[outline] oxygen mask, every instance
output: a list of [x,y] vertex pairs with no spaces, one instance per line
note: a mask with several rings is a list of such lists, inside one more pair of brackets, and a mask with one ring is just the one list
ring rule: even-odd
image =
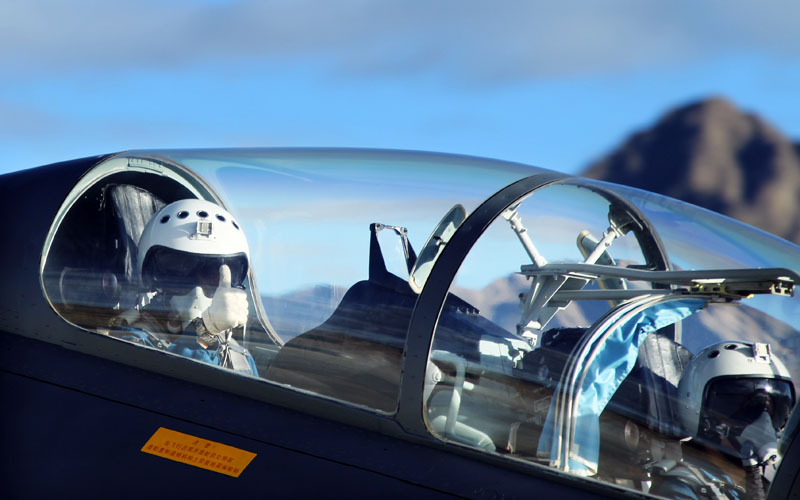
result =
[[196,286],[183,295],[172,295],[169,300],[170,309],[174,315],[176,314],[181,323],[184,329],[190,322],[196,318],[201,317],[202,313],[211,305],[212,299],[206,296],[201,286]]

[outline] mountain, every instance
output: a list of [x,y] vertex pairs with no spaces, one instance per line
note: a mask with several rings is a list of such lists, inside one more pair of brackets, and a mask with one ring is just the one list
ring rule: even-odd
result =
[[[531,283],[525,276],[516,273],[495,280],[482,289],[478,290],[454,286],[451,291],[459,297],[465,300],[478,309],[482,315],[510,332],[515,332],[517,324],[520,320],[520,294],[530,291]],[[608,310],[607,302],[597,301],[585,301],[580,308],[574,304],[556,315],[547,328],[562,327],[589,326]]]
[[722,98],[711,98],[683,106],[669,112],[650,127],[633,134],[614,151],[591,165],[583,172],[583,176],[648,190],[686,201],[727,215],[796,243],[800,243],[800,145],[795,144],[775,128],[757,115],[740,110],[731,102]]
[[323,323],[333,312],[339,304],[347,290],[343,287],[332,285],[317,285],[286,294],[274,296],[261,294],[262,303],[272,327],[286,341]]

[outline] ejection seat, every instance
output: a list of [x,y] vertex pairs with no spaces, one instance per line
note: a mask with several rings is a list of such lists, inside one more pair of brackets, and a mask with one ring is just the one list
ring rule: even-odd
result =
[[[679,426],[677,386],[682,373],[691,358],[691,352],[672,339],[672,327],[668,327],[647,336],[640,347],[634,368],[622,383],[600,416],[600,452],[598,462],[598,475],[613,480],[647,481],[646,465],[664,459],[680,460],[680,441],[687,436]],[[536,458],[539,440],[553,396],[565,365],[573,348],[586,330],[580,328],[550,329],[544,333],[541,347],[527,354],[523,360],[527,391],[524,395],[533,414],[528,421],[514,424],[509,435],[509,452]]]
[[[118,294],[121,309],[135,305],[138,287],[136,272],[136,264],[138,256],[138,244],[144,228],[153,215],[165,205],[163,201],[148,191],[133,185],[112,185],[107,187],[108,199],[110,204],[112,232],[116,231],[115,243],[117,246],[111,254],[108,264],[108,274],[104,276],[104,285],[107,277],[111,282],[111,295]],[[113,281],[117,281],[118,289],[113,286]]]
[[[400,380],[402,355],[408,326],[417,297],[405,281],[387,271],[377,238],[378,225],[371,224],[369,279],[356,283],[347,291],[333,314],[319,326],[299,335],[286,343],[274,358],[265,377],[270,380],[349,402],[386,411],[393,411],[397,403]],[[415,259],[412,249],[411,258]]]
[[614,395],[600,418],[601,431],[599,475],[642,481],[648,480],[646,469],[648,465],[666,459],[681,460],[680,441],[688,436],[679,423],[679,396],[677,388],[681,375],[691,359],[691,352],[671,338],[671,327],[667,327],[667,332],[656,332],[647,336],[640,347],[636,365]]
[[[349,402],[389,412],[395,410],[399,394],[403,350],[410,321],[418,296],[412,291],[407,281],[387,271],[377,237],[378,225],[371,225],[369,279],[358,282],[349,289],[332,315],[320,325],[288,341],[274,358],[265,377],[270,380]],[[477,318],[477,310],[451,293],[446,299],[442,322],[453,325],[449,330],[453,335],[443,335],[447,339],[460,335],[469,336],[470,329],[475,327],[464,321],[459,322],[446,312],[451,310],[470,311]],[[416,260],[416,256],[409,244],[407,264],[410,270]],[[476,360],[478,351],[477,340],[473,346]]]

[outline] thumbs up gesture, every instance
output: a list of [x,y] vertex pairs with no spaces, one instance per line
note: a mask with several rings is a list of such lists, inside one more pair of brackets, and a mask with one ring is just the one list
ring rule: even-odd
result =
[[218,334],[232,328],[242,326],[246,323],[248,315],[247,293],[243,290],[231,288],[231,272],[229,267],[224,264],[220,266],[220,278],[219,285],[212,299],[211,305],[202,313],[202,320],[209,333]]

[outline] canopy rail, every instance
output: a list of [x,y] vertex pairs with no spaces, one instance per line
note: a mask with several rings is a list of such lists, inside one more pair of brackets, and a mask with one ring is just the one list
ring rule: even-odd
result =
[[[676,271],[658,271],[591,264],[575,263],[550,263],[540,267],[529,265],[521,266],[521,274],[530,277],[552,276],[578,278],[586,280],[594,280],[606,278],[618,278],[630,281],[641,281],[685,288],[687,293],[716,296],[723,298],[743,298],[758,294],[769,294],[787,296],[793,296],[795,283],[800,282],[800,273],[784,268],[733,269]],[[665,293],[664,289],[614,289],[610,290],[591,290],[561,291],[555,294],[553,298],[562,301],[590,299],[595,300],[626,299],[646,295]]]

